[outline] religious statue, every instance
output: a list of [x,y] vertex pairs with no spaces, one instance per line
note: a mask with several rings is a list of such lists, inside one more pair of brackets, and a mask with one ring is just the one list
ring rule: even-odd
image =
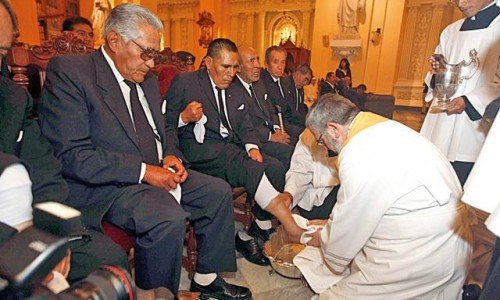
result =
[[103,42],[103,33],[105,22],[112,8],[112,6],[108,0],[94,0],[94,7],[92,15],[92,20],[94,35],[94,45],[97,49]]
[[359,36],[358,29],[358,12],[362,12],[365,8],[366,0],[340,0],[338,10],[337,16],[341,31],[341,35]]

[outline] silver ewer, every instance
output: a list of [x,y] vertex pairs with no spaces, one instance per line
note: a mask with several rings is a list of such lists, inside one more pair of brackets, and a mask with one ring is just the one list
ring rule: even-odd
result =
[[[429,61],[431,64],[435,82],[434,95],[437,99],[436,104],[431,108],[431,112],[443,112],[447,110],[447,104],[452,96],[456,93],[458,87],[464,80],[468,80],[475,74],[479,67],[480,62],[475,49],[469,51],[470,60],[467,62],[464,60],[456,64],[451,64],[447,62],[443,55],[439,54],[435,54],[430,57]],[[472,66],[467,75],[462,75],[463,68],[469,68],[467,67]]]

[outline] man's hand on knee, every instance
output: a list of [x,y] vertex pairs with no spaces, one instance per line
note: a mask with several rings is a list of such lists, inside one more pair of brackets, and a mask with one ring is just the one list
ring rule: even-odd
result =
[[150,165],[146,165],[146,171],[143,180],[143,182],[150,184],[150,185],[165,189],[165,190],[169,191],[176,188],[178,184],[182,182],[182,177],[179,175],[171,171],[166,168]]
[[168,155],[163,158],[163,168],[168,169],[170,168],[174,170],[175,174],[177,174],[181,179],[181,183],[185,181],[188,177],[188,173],[181,161],[180,159],[173,155]]

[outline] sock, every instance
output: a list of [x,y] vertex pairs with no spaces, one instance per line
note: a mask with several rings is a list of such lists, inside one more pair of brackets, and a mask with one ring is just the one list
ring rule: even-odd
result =
[[217,274],[215,273],[202,274],[197,272],[195,272],[193,279],[197,284],[204,286],[210,285],[217,277]]
[[260,220],[256,219],[255,221],[257,225],[260,229],[267,230],[272,228],[272,224],[271,220]]
[[240,239],[244,241],[247,241],[253,239],[253,237],[249,236],[246,232],[242,231],[240,231],[237,233]]
[[261,208],[265,209],[273,199],[279,195],[279,193],[273,186],[270,182],[266,174],[264,173],[258,186],[255,194],[254,198],[257,203]]

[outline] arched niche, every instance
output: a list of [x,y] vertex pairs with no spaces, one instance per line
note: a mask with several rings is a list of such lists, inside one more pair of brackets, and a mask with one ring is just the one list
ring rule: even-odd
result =
[[302,38],[301,31],[302,25],[299,20],[298,16],[292,12],[283,12],[273,17],[269,22],[270,34],[269,40],[271,45],[278,45],[282,42],[284,42],[289,39],[295,44]]

